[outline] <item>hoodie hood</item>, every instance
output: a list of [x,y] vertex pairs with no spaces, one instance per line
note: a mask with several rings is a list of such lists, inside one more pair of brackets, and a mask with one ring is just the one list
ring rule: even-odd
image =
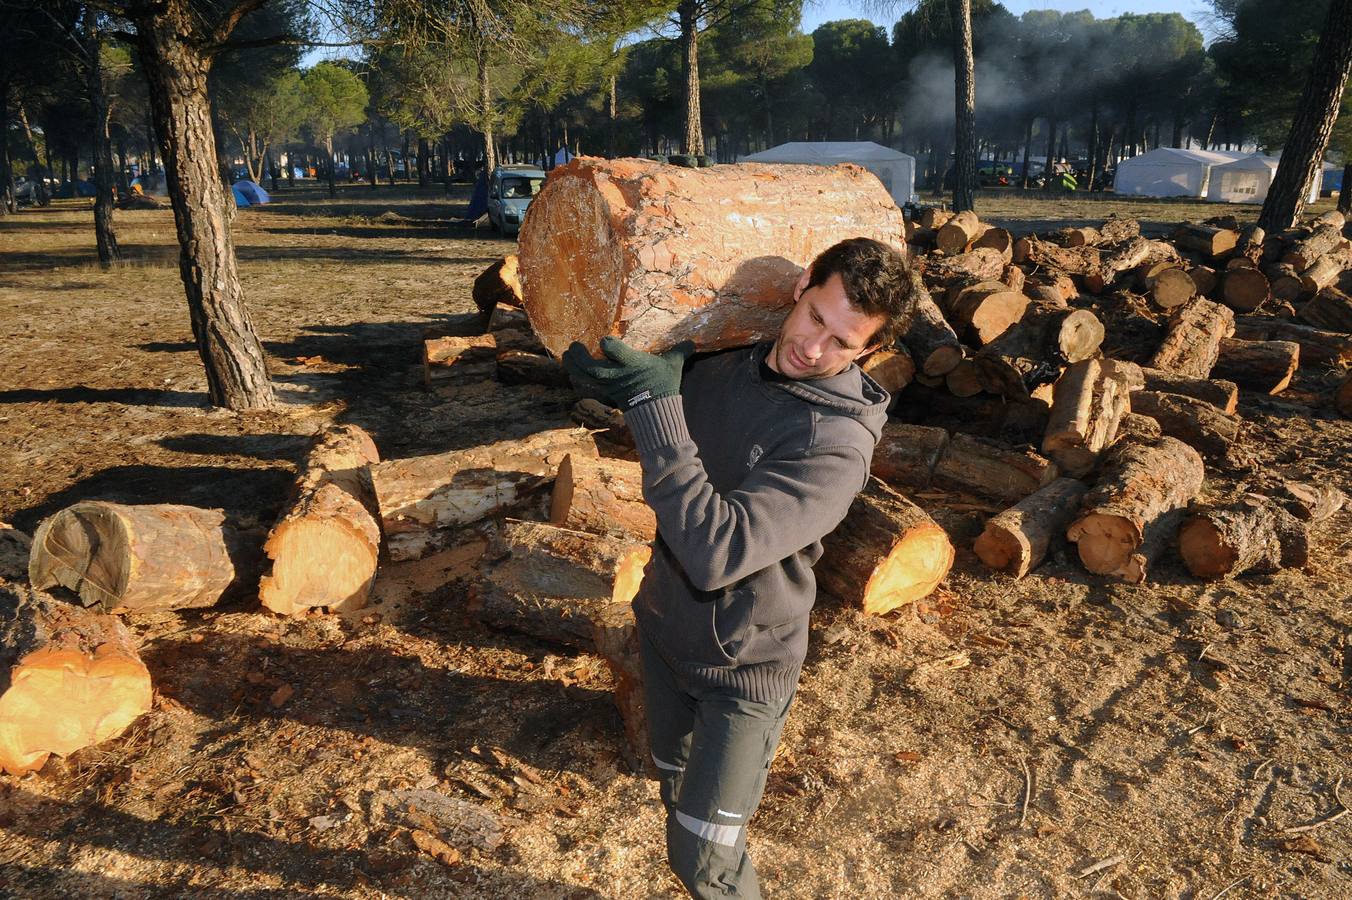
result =
[[[868,430],[876,442],[879,438],[887,418],[887,410],[891,399],[890,394],[853,363],[849,367],[833,376],[821,378],[777,381],[765,384],[770,388],[786,391],[794,396],[839,415],[856,420]],[[754,370],[753,377],[760,382],[760,367],[767,357],[773,342],[763,342],[755,347],[750,355],[750,362]]]

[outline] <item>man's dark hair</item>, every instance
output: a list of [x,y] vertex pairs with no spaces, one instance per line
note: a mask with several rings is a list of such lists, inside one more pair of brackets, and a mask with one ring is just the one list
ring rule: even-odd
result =
[[877,240],[860,237],[843,240],[823,252],[812,262],[808,288],[825,284],[832,275],[840,275],[845,293],[852,306],[866,315],[882,315],[886,320],[869,343],[890,347],[909,327],[916,305],[910,265],[900,251]]

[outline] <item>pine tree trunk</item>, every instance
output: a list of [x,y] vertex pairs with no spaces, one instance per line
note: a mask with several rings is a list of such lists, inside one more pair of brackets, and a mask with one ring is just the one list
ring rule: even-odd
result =
[[684,0],[676,7],[680,24],[686,92],[685,115],[685,126],[682,144],[682,154],[698,156],[704,155],[705,149],[702,128],[698,63],[698,15],[699,9],[697,0]]
[[491,69],[487,36],[480,36],[476,48],[476,64],[478,91],[478,104],[481,117],[480,130],[484,140],[485,172],[491,175],[498,165],[497,153],[494,141],[494,125],[495,111],[491,95],[490,77]]
[[100,34],[98,28],[98,14],[88,5],[85,10],[86,27],[85,38],[87,87],[94,126],[94,173],[96,188],[94,214],[97,249],[100,263],[105,268],[121,258],[113,221],[114,199],[114,171],[112,147],[109,131],[109,105],[104,91]]
[[1352,66],[1352,0],[1332,0],[1316,49],[1309,76],[1281,156],[1280,162],[1257,223],[1272,234],[1292,226],[1301,218],[1311,185],[1320,174],[1323,157],[1340,110],[1342,94]]
[[333,148],[333,139],[330,135],[325,141],[328,174],[328,187],[330,199],[336,197],[336,165],[335,156]]
[[263,351],[244,304],[227,212],[231,208],[226,186],[219,180],[206,80],[211,63],[188,38],[194,33],[194,8],[185,0],[169,0],[153,6],[139,7],[136,19],[138,47],[149,85],[149,93],[180,245],[180,270],[185,289],[197,348],[206,368],[210,403],[236,410],[271,408],[275,401]]
[[971,12],[971,0],[949,0],[953,31],[953,53],[955,68],[955,169],[953,195],[953,208],[958,211],[973,210],[975,197],[977,145],[975,115],[975,85]]

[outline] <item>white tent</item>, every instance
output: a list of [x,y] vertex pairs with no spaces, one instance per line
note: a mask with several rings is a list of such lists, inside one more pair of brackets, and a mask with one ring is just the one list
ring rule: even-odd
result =
[[[1253,155],[1211,168],[1210,182],[1206,197],[1208,201],[1235,203],[1263,203],[1275,175],[1279,160],[1275,157]],[[1315,202],[1319,195],[1320,185],[1317,179],[1309,191],[1308,202]]]
[[810,164],[831,166],[843,163],[854,163],[866,169],[877,177],[900,206],[914,199],[915,158],[902,152],[884,147],[875,142],[860,142],[790,142],[740,158],[744,162]]
[[1118,164],[1113,190],[1118,194],[1159,197],[1190,197],[1201,198],[1206,196],[1212,167],[1225,164],[1249,155],[1230,151],[1206,151],[1171,148],[1159,148],[1125,160]]

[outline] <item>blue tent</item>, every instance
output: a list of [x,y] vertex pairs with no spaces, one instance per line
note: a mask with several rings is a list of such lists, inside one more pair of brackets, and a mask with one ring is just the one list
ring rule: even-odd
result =
[[245,208],[251,205],[247,195],[242,191],[238,185],[233,185],[232,191],[237,208]]
[[244,194],[248,201],[249,205],[261,205],[270,202],[270,196],[261,186],[249,180],[245,179],[234,183],[233,191]]
[[487,212],[488,188],[486,171],[481,170],[476,181],[472,194],[468,210],[463,218],[470,220],[476,219]]
[[97,197],[97,187],[92,181],[84,180],[78,180],[75,185],[75,195],[79,197]]
[[298,167],[293,167],[292,171],[294,178],[301,179],[306,177],[305,171]]

